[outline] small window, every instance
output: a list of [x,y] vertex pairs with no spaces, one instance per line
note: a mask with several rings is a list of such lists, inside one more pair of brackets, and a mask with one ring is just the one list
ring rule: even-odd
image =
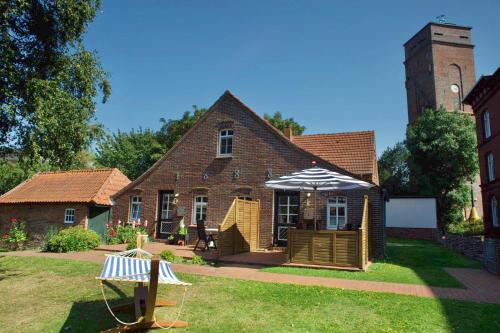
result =
[[488,153],[487,156],[487,168],[488,174],[487,172],[488,177],[488,181],[493,181],[495,180],[494,167],[494,158],[492,153]]
[[238,196],[238,199],[246,201],[253,201],[252,197],[244,195],[242,196]]
[[130,214],[130,221],[136,221],[140,219],[141,218],[142,208],[142,197],[140,196],[133,196],[131,197]]
[[484,133],[485,139],[486,139],[490,138],[491,134],[490,119],[490,113],[487,111],[483,113],[483,123]]
[[218,156],[221,157],[227,157],[232,156],[233,136],[233,130],[231,129],[224,129],[219,132],[218,149]]
[[327,205],[327,228],[336,230],[343,229],[347,221],[347,202],[346,197],[342,197],[332,197],[328,198]]
[[498,227],[500,226],[498,216],[498,212],[497,201],[495,196],[494,195],[491,199],[491,210],[492,226],[494,227]]
[[193,218],[192,225],[196,225],[198,220],[201,220],[206,221],[206,213],[208,202],[208,197],[206,196],[197,196],[194,198],[193,213]]
[[66,223],[73,224],[75,220],[75,209],[70,209],[72,208],[65,210],[65,214],[64,223]]

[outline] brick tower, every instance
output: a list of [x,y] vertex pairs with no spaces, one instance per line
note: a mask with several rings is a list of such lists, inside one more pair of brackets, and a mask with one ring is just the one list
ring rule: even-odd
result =
[[471,107],[462,103],[463,98],[471,90],[475,83],[475,75],[474,58],[470,27],[439,23],[429,23],[404,44],[405,54],[406,85],[409,123],[415,121],[425,108],[437,109],[442,106],[449,111],[458,110],[472,114]]
[[[422,113],[426,108],[438,109],[442,107],[449,111],[457,110],[472,115],[472,108],[462,102],[465,97],[476,83],[473,47],[471,36],[471,27],[455,25],[456,24],[430,22],[404,44],[405,54],[405,67],[406,79],[405,83],[407,95],[408,119],[409,124],[413,123]],[[483,216],[481,194],[478,177],[473,187],[476,208],[480,216]]]

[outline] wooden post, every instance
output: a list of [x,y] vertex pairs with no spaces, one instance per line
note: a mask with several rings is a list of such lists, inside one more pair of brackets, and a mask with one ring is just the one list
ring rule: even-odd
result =
[[150,276],[149,289],[147,301],[146,305],[145,322],[149,322],[154,321],[154,311],[156,303],[158,284],[159,270],[159,266],[160,260],[158,255],[155,255],[151,260],[151,267]]

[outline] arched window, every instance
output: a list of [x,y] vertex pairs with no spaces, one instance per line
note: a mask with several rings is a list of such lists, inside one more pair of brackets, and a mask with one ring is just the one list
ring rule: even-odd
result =
[[499,227],[498,210],[497,201],[495,196],[494,195],[491,199],[491,214],[492,226],[495,227]]
[[485,139],[488,139],[491,135],[490,115],[491,114],[487,111],[486,110],[483,114],[483,123],[484,135]]
[[492,153],[488,153],[486,157],[487,165],[487,171],[488,181],[493,181],[495,180],[494,167],[494,158]]

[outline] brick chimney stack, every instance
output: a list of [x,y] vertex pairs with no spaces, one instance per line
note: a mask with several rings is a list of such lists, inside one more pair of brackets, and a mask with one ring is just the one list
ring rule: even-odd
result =
[[284,129],[284,135],[291,141],[293,141],[293,131],[292,127],[288,127]]

